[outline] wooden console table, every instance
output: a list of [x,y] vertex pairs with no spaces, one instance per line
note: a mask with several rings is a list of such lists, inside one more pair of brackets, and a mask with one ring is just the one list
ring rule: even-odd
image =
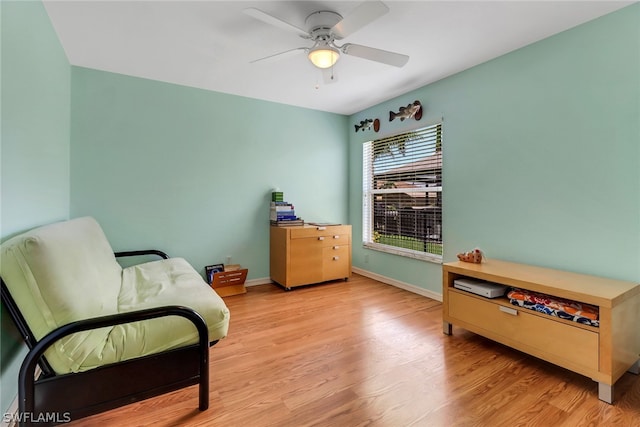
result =
[[[490,259],[480,264],[458,262],[444,263],[443,268],[443,332],[451,336],[453,324],[562,367],[589,377],[598,382],[599,398],[608,403],[613,403],[613,385],[627,370],[638,375],[640,352],[640,284]],[[593,305],[599,307],[599,327],[585,325],[512,305],[506,297],[489,299],[454,288],[454,280],[461,278],[474,278]]]

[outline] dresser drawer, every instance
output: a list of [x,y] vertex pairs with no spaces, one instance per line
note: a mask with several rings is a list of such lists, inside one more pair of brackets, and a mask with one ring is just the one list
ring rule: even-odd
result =
[[517,343],[521,349],[530,350],[533,354],[560,365],[577,365],[592,370],[598,370],[598,333],[587,330],[556,320],[551,317],[547,318],[508,306],[501,305],[496,302],[450,290],[449,293],[448,310],[451,318],[475,326],[481,335],[485,330],[488,337],[494,339],[501,337],[510,343]]
[[302,227],[296,227],[291,229],[291,238],[293,239],[315,237],[329,237],[338,236],[338,238],[345,238],[349,239],[350,233],[350,226],[327,226],[323,227],[309,226]]
[[349,235],[345,234],[334,234],[326,236],[318,236],[317,238],[322,242],[322,246],[325,247],[341,246],[350,245]]
[[323,257],[323,281],[338,279],[343,279],[350,276],[350,253],[351,247],[343,245],[341,246],[330,246],[324,247],[322,251]]

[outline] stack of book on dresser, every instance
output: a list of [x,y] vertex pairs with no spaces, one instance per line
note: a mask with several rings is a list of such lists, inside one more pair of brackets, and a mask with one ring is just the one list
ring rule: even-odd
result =
[[303,225],[304,221],[296,215],[294,205],[288,202],[283,200],[283,192],[272,192],[272,199],[270,209],[270,223],[274,226],[296,226]]

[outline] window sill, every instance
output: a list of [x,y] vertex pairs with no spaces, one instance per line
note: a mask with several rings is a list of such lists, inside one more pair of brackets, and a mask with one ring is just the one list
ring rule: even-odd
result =
[[411,258],[423,261],[431,262],[433,263],[442,264],[442,256],[428,253],[415,251],[413,250],[400,248],[392,246],[374,243],[363,242],[363,248],[369,249],[400,256]]

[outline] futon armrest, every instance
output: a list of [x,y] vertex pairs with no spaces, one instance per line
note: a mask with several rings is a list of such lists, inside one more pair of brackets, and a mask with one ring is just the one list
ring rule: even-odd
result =
[[[73,333],[133,322],[168,316],[181,316],[192,322],[198,331],[199,338],[198,345],[201,356],[201,372],[206,372],[208,378],[208,329],[204,318],[193,309],[182,306],[165,306],[154,308],[122,313],[77,321],[57,328],[42,338],[27,354],[21,366],[19,374],[19,402],[25,402],[25,396],[33,396],[34,386],[34,374],[38,362],[48,348],[60,339]],[[19,408],[23,411],[28,411],[33,408]]]
[[47,349],[57,341],[69,335],[84,331],[135,322],[167,316],[181,316],[192,322],[198,331],[198,346],[208,349],[209,345],[209,331],[203,317],[196,311],[190,308],[176,305],[169,306],[158,307],[115,314],[76,321],[57,328],[45,335],[27,354],[20,369],[20,382],[29,383],[28,379],[32,378],[39,360]]
[[162,257],[163,259],[167,259],[170,257],[164,252],[159,250],[152,249],[148,250],[127,251],[117,252],[114,253],[115,257],[141,256],[144,255],[156,255]]

